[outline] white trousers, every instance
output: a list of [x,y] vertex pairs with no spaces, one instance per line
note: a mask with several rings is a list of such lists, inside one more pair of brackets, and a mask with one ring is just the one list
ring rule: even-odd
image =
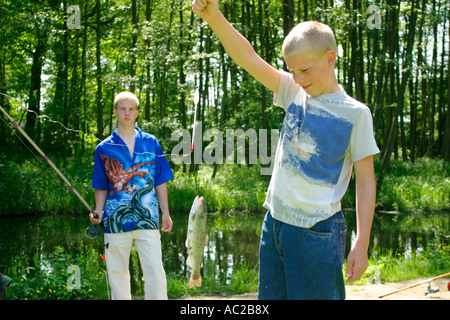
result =
[[129,259],[132,247],[134,245],[138,253],[143,272],[145,284],[145,299],[150,300],[160,300],[167,299],[167,285],[165,272],[162,264],[161,243],[159,230],[135,230],[130,232],[118,233],[104,233],[105,251],[105,255],[109,281],[111,289],[111,298],[114,300],[131,300],[130,276],[129,271]]

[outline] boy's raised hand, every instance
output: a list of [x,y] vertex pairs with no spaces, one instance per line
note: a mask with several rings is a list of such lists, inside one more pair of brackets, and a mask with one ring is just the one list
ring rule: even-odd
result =
[[217,0],[193,0],[192,5],[193,12],[209,24],[220,40],[223,46],[229,55],[238,65],[244,69],[258,81],[270,90],[276,93],[278,89],[280,77],[280,73],[260,57],[255,51],[248,40],[237,31],[227,20],[220,11]]
[[192,9],[195,14],[207,22],[208,21],[214,16],[218,13],[219,13],[218,2],[217,0],[193,0],[192,3]]

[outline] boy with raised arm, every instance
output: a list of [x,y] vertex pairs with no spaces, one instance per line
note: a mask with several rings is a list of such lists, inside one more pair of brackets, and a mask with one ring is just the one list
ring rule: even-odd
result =
[[358,280],[367,269],[370,234],[375,204],[376,186],[374,175],[373,155],[379,152],[373,135],[372,118],[368,107],[347,95],[337,81],[334,70],[337,49],[333,32],[328,26],[318,22],[304,22],[297,25],[283,41],[283,57],[290,72],[278,71],[258,56],[250,44],[226,19],[219,10],[217,0],[193,0],[192,11],[209,24],[232,59],[267,88],[274,92],[274,103],[286,110],[275,157],[274,167],[264,206],[268,209],[262,228],[260,248],[258,299],[345,299],[345,286],[342,272],[345,244],[345,221],[341,210],[340,201],[347,189],[354,165],[356,185],[357,234],[354,244],[347,258],[346,278],[348,282]]

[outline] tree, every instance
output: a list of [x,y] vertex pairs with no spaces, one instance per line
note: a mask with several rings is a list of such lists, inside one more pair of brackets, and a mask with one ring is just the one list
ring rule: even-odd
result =
[[[46,151],[78,155],[79,151],[88,152],[105,136],[114,130],[112,107],[114,95],[120,91],[129,90],[135,92],[142,104],[139,123],[159,138],[166,151],[176,143],[169,138],[176,128],[191,128],[193,123],[192,93],[198,86],[201,96],[197,118],[203,122],[204,130],[215,127],[225,134],[226,128],[280,129],[284,115],[283,109],[272,107],[272,94],[231,61],[217,38],[205,24],[191,13],[190,0],[118,0],[100,1],[76,0],[18,1],[4,0],[0,6],[0,92],[19,98],[23,104],[0,95],[0,104],[25,123],[25,128]],[[301,0],[266,1],[260,0],[220,0],[223,13],[248,39],[263,58],[278,69],[284,69],[281,48],[284,37],[296,23],[306,20],[318,20],[328,24],[334,31],[339,48],[336,73],[346,92],[367,105],[373,113],[375,135],[381,151],[381,161],[378,179],[380,183],[392,157],[414,162],[419,156],[440,157],[448,161],[450,152],[449,106],[450,98],[448,49],[450,41],[450,8],[447,0],[334,1],[322,0],[307,1]],[[81,13],[81,29],[68,30],[66,23],[68,5],[78,5]],[[0,138],[2,150],[15,141],[11,136],[2,134]],[[379,14],[380,28],[370,28],[367,21],[375,14]],[[367,12],[372,4],[379,9],[376,13]],[[9,132],[3,127],[0,133]]]

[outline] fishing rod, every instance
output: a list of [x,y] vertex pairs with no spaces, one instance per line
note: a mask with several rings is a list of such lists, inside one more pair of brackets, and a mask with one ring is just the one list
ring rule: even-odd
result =
[[[0,110],[9,120],[14,126],[29,142],[38,152],[43,158],[54,170],[69,187],[72,191],[89,211],[91,213],[95,216],[97,215],[86,200],[82,196],[57,167],[39,147],[28,135],[9,114],[0,106]],[[87,228],[85,232],[86,235],[94,238],[98,236],[98,225],[96,224]]]
[[[405,290],[418,286],[422,284],[429,283],[434,280],[435,280],[449,276],[450,276],[450,273],[446,273],[446,274],[441,275],[433,278],[427,279],[423,281],[419,282],[403,288],[401,289],[396,290],[386,294],[379,296],[379,298],[382,298]],[[429,292],[428,290],[427,293]]]
[[191,146],[191,152],[193,151],[194,147],[196,130],[197,122],[196,120],[197,116],[197,108],[199,101],[199,92],[198,87],[195,91],[194,96],[194,117],[193,130]]

